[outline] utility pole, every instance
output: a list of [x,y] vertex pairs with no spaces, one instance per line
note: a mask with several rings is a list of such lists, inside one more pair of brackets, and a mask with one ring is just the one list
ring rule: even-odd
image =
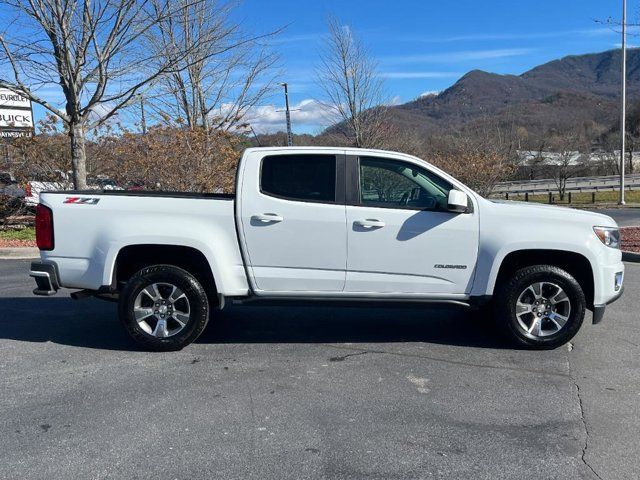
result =
[[144,103],[144,97],[140,97],[141,117],[141,127],[143,135],[146,135],[147,131],[146,122],[145,112]]
[[249,127],[253,135],[258,147],[260,147],[262,146],[258,137],[256,134],[256,133],[251,124],[249,124]]
[[621,127],[620,125],[621,137],[620,166],[620,184],[619,205],[625,205],[625,194],[624,190],[625,184],[625,159],[626,115],[626,0],[622,0],[622,31],[621,54]]
[[293,143],[291,125],[290,110],[289,106],[288,91],[288,83],[280,83],[284,87],[285,99],[286,118],[287,130],[287,145],[292,147]]

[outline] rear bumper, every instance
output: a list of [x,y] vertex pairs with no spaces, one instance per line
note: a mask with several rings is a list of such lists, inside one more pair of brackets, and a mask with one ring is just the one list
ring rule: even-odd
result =
[[29,275],[34,278],[37,286],[32,292],[36,295],[47,296],[54,295],[60,287],[59,276],[57,266],[55,263],[38,261],[39,262],[32,262]]

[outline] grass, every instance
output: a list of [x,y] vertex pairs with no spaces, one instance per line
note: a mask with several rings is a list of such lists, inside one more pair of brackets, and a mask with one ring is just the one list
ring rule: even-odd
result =
[[[579,205],[608,204],[617,203],[619,198],[619,191],[601,191],[595,192],[595,203],[593,203],[592,192],[571,192],[571,205]],[[640,203],[640,190],[625,191],[625,200],[629,203]],[[549,199],[548,194],[529,194],[529,201],[539,203],[549,203]],[[569,205],[569,193],[565,193],[565,198],[561,201],[557,192],[552,192],[554,204]],[[525,194],[509,194],[509,200],[521,201],[525,200]],[[504,196],[499,197],[504,199]]]
[[0,240],[35,240],[35,227],[28,227],[20,230],[0,230]]

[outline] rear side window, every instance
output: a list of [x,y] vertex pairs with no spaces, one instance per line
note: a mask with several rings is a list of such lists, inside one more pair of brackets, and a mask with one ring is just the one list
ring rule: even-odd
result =
[[261,191],[266,194],[282,198],[294,200],[332,203],[336,201],[336,157],[332,155],[278,155],[265,157],[262,162],[261,175]]

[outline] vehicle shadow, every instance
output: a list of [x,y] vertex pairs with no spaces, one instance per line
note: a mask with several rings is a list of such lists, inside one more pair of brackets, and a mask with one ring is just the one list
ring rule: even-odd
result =
[[[484,348],[510,348],[478,313],[461,307],[450,306],[395,307],[383,308],[374,305],[370,307],[290,306],[285,307],[265,306],[230,306],[216,313],[197,343],[377,343],[418,342]],[[13,298],[0,298],[0,338],[28,342],[47,342],[89,348],[113,350],[139,350],[118,322],[116,304],[93,299],[79,301],[58,297],[17,297]]]

